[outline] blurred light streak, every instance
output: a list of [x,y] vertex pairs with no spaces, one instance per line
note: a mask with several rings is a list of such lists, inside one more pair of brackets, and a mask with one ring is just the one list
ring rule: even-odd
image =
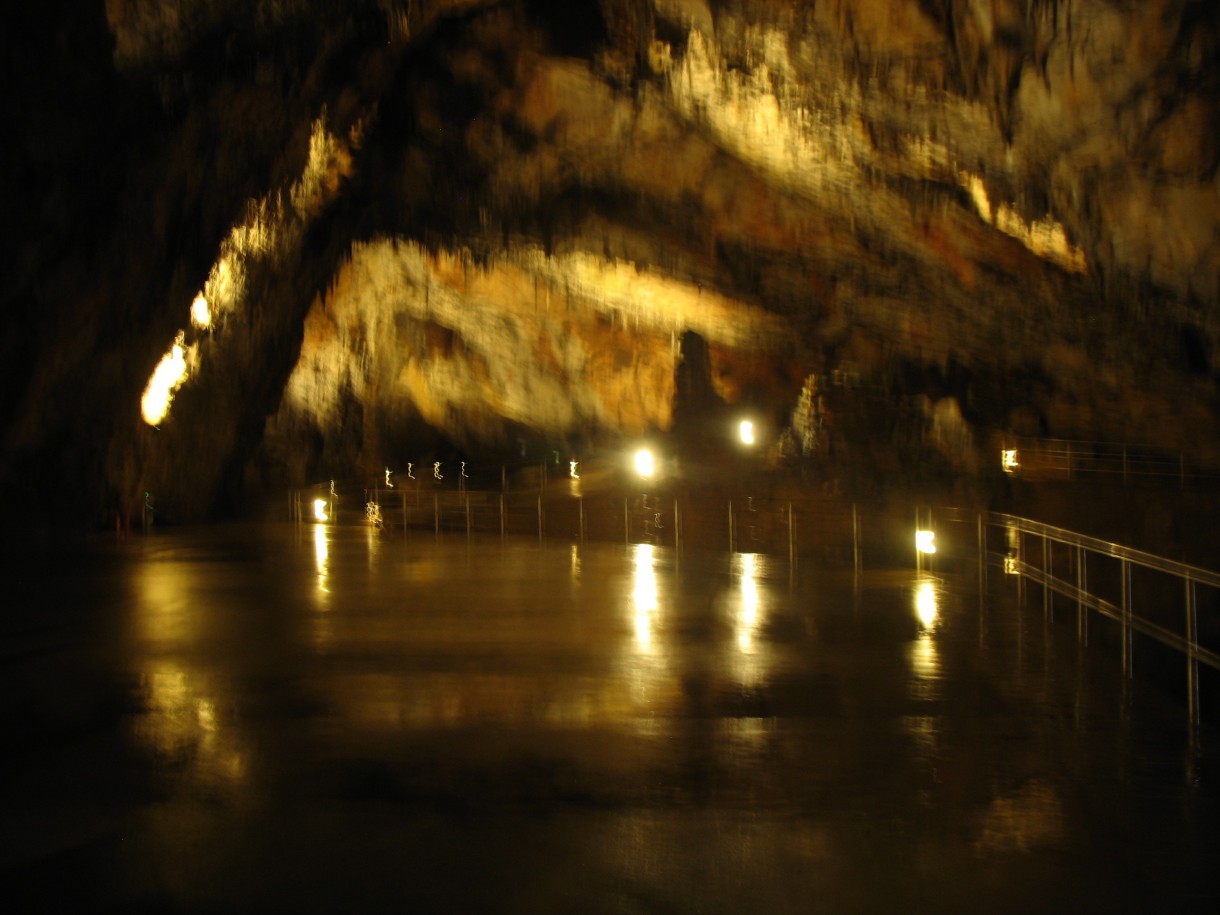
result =
[[147,384],[141,400],[141,411],[143,419],[148,425],[155,426],[159,425],[168,413],[175,392],[187,378],[189,371],[189,362],[194,360],[194,346],[188,351],[184,344],[185,334],[180,330],[169,350],[164,355],[154,370]]

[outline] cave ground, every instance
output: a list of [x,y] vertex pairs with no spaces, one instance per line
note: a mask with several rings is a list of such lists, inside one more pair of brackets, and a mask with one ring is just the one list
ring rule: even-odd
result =
[[970,564],[925,577],[906,564],[847,569],[765,555],[690,550],[679,557],[667,546],[427,535],[280,522],[159,530],[146,537],[100,537],[23,563],[10,574],[4,624],[1,872],[10,897],[39,910],[168,911],[403,911],[586,912],[1208,910],[1218,899],[1211,869],[1220,840],[1220,742],[1212,718],[1192,733],[1180,702],[1148,671],[1127,682],[1101,632],[1086,651],[997,573],[983,594]]

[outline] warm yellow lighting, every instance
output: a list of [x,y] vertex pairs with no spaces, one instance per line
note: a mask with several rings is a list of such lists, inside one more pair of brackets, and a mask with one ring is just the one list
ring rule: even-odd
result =
[[190,313],[192,322],[195,327],[203,329],[209,328],[212,322],[211,313],[207,300],[202,293],[196,296],[191,306]]
[[638,475],[643,478],[651,478],[655,472],[655,464],[653,454],[647,449],[641,449],[634,455],[634,463],[635,469]]
[[314,500],[313,505],[313,513],[316,520],[320,522],[326,522],[329,518],[327,510],[327,502],[323,499],[319,498]]
[[[324,116],[316,120],[310,142],[310,156],[305,172],[291,190],[292,210],[287,209],[282,199],[269,197],[249,203],[245,220],[234,227],[222,242],[220,251],[201,292],[197,295],[190,308],[192,326],[201,329],[211,328],[215,315],[225,316],[236,310],[245,297],[247,262],[298,243],[307,222],[338,194],[341,181],[352,173],[351,149],[360,144],[360,127],[354,129],[347,143],[326,133]],[[188,369],[194,366],[195,348],[185,348],[181,331],[174,344],[153,373],[141,401],[142,416],[149,425],[157,426],[167,415],[175,390],[186,380]]]
[[633,594],[634,603],[637,609],[646,612],[651,612],[656,610],[658,606],[658,597],[657,584],[653,556],[653,547],[649,544],[638,544],[635,551],[635,576]]
[[1083,274],[1087,269],[1087,260],[1083,250],[1069,242],[1064,227],[1050,215],[1028,222],[1010,205],[1002,203],[997,207],[993,206],[981,176],[964,171],[959,173],[959,184],[969,192],[976,209],[983,220],[1018,241],[1035,254],[1050,261],[1067,270]]
[[1005,472],[1012,473],[1019,467],[1018,457],[1018,453],[1016,449],[1006,449],[1002,451],[1002,466]]
[[917,615],[923,628],[928,629],[933,628],[938,616],[938,609],[934,582],[930,580],[923,580],[918,586],[915,593],[915,607]]
[[634,556],[634,569],[635,573],[633,590],[634,622],[636,644],[641,651],[648,652],[652,646],[652,615],[658,610],[658,589],[654,561],[653,547],[649,544],[640,544],[635,547]]
[[753,638],[758,626],[760,601],[758,589],[756,555],[751,553],[741,554],[741,577],[740,587],[741,607],[737,631],[737,639],[739,650],[749,653],[753,650]]
[[327,570],[328,559],[329,555],[328,542],[328,535],[326,529],[319,525],[314,528],[314,535],[315,555],[317,570],[320,576],[325,577]]
[[742,420],[739,425],[739,436],[740,440],[744,445],[751,446],[755,444],[755,436],[753,424],[750,420]]
[[[326,525],[317,523],[314,528],[314,536],[315,558],[317,574],[317,588],[321,595],[329,595],[328,581],[329,563],[329,547],[328,543],[329,531]],[[326,597],[321,597],[321,609],[327,609],[328,605]]]
[[570,469],[569,474],[570,478],[576,480],[580,479],[578,469],[579,461],[569,461],[569,465]]
[[934,554],[938,551],[935,542],[935,532],[928,530],[917,530],[915,533],[915,540],[916,550],[921,553],[928,554]]
[[1005,574],[1019,574],[1020,570],[1019,563],[1021,551],[1021,539],[1020,532],[1016,525],[1010,522],[1005,527],[1005,538],[1007,550],[1003,560]]
[[167,416],[174,393],[186,378],[188,370],[183,332],[179,332],[169,351],[161,359],[148,382],[141,401],[141,410],[144,421],[149,425],[156,426]]

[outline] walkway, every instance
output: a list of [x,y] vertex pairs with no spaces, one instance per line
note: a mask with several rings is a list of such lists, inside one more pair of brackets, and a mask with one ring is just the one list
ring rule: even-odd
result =
[[1182,709],[1149,680],[1123,681],[1117,657],[1099,645],[1080,653],[1070,626],[1047,627],[1039,607],[1019,608],[1006,578],[993,575],[991,599],[980,602],[975,572],[921,579],[911,569],[830,572],[760,556],[673,552],[655,547],[379,535],[367,529],[279,525],[169,532],[24,564],[9,585],[4,622],[0,873],[10,895],[72,910],[635,912],[968,912],[1210,910],[1220,897],[1212,870],[1220,847],[1220,746],[1210,725],[1192,740]]

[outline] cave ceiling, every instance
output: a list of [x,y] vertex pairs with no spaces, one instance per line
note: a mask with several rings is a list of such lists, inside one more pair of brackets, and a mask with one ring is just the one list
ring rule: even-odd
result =
[[817,385],[848,379],[892,410],[879,435],[913,410],[930,425],[949,414],[975,448],[1003,433],[1156,443],[1216,461],[1220,195],[1217,79],[1220,6],[1183,0],[831,0],[779,3],[750,0],[384,0],[336,4],[295,0],[101,0],[19,13],[3,49],[18,139],[5,154],[3,417],[5,481],[69,492],[75,510],[96,518],[156,491],[184,517],[201,517],[247,494],[444,455],[580,448],[678,429],[747,405],[782,432]]

